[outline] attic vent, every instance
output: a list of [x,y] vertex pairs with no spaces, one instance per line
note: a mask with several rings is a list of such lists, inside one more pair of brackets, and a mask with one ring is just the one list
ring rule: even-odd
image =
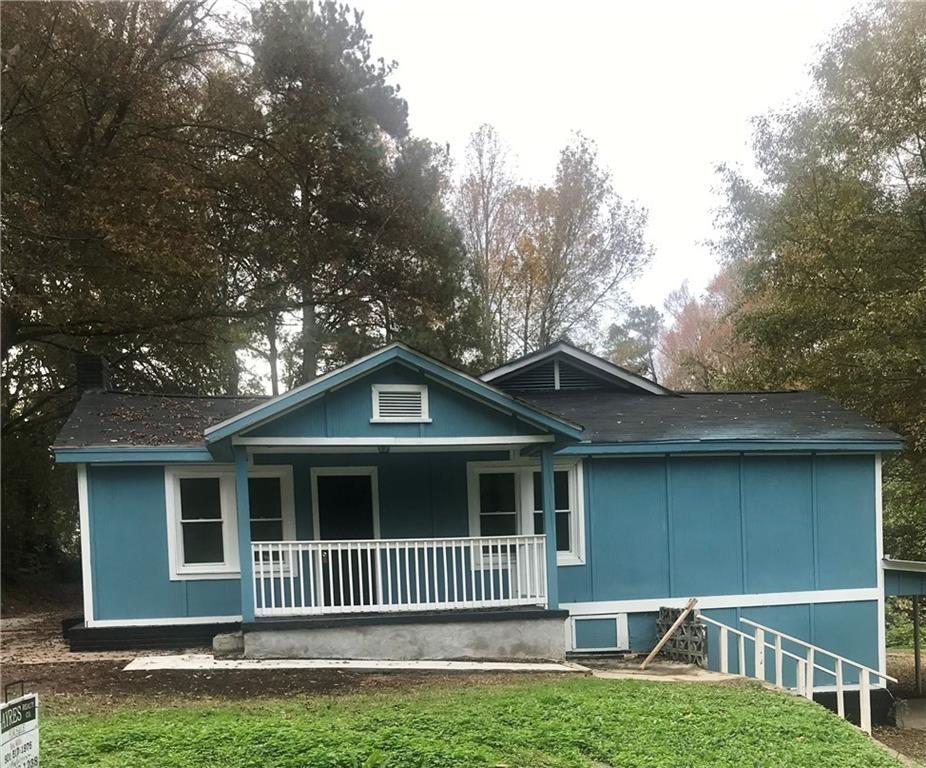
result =
[[588,389],[602,389],[603,385],[601,379],[591,375],[579,369],[562,362],[559,362],[559,389],[565,390]]
[[373,415],[372,422],[429,422],[428,395],[427,385],[395,384],[376,384],[372,390]]
[[507,390],[521,390],[525,391],[550,390],[555,389],[554,361],[550,360],[544,363],[530,368],[506,378],[498,384]]

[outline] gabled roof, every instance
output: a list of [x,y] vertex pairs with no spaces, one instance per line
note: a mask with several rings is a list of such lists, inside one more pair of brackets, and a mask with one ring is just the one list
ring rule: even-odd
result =
[[642,376],[570,344],[566,342],[560,341],[540,350],[504,364],[481,375],[482,381],[500,383],[503,379],[552,359],[566,360],[572,364],[584,369],[605,380],[610,380],[624,389],[658,395],[672,395],[672,391]]
[[461,389],[470,395],[509,412],[529,422],[560,436],[575,440],[582,439],[582,426],[556,415],[545,412],[487,383],[414,350],[401,343],[393,343],[287,392],[260,403],[205,430],[204,434],[207,446],[278,416],[356,378],[395,361],[401,362],[421,370],[438,380]]

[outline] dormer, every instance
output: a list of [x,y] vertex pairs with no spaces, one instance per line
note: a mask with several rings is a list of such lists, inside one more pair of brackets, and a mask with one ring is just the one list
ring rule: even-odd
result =
[[482,375],[481,379],[505,391],[516,392],[595,390],[624,391],[638,394],[647,393],[656,395],[673,394],[669,390],[642,376],[564,342],[557,342],[549,347],[505,364]]

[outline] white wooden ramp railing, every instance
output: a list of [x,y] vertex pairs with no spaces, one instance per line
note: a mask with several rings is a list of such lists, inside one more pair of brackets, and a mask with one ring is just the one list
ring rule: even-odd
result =
[[[779,688],[813,700],[816,673],[820,673],[834,680],[838,716],[845,718],[845,695],[847,679],[858,678],[860,729],[871,734],[871,679],[896,682],[896,679],[872,668],[759,623],[743,618],[739,621],[751,628],[752,632],[745,632],[701,614],[700,621],[718,629],[719,672],[737,674],[771,683]],[[786,665],[793,664],[794,686],[786,685]],[[731,639],[736,646],[736,670],[731,672]],[[773,670],[767,670],[766,655],[772,651]],[[820,663],[821,657],[832,661],[832,668]],[[751,669],[746,643],[751,643]],[[786,642],[792,645],[793,651],[783,646]]]

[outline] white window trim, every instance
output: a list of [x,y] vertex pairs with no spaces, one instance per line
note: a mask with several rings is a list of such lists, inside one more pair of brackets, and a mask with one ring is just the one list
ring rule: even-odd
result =
[[[284,541],[296,541],[296,534],[293,469],[291,465],[253,465],[248,467],[248,479],[267,477],[279,478],[281,486],[281,500],[282,532]],[[290,568],[287,555],[284,551],[282,572],[279,564],[266,563],[262,566],[258,563],[252,563],[253,571],[259,575],[266,571],[275,575],[290,576]],[[249,523],[254,521],[253,516]]]
[[[570,616],[567,622],[567,649],[577,653],[589,653],[602,652],[625,651],[629,650],[629,622],[627,613],[613,613],[592,615]],[[615,629],[616,645],[612,647],[605,646],[577,648],[577,635],[576,622],[584,620],[598,620],[600,619],[611,620],[615,621]]]
[[[170,581],[225,579],[240,577],[240,570],[237,509],[234,467],[229,465],[195,466],[185,465],[173,465],[164,467],[169,575]],[[208,564],[184,565],[182,558],[182,526],[180,518],[180,478],[195,478],[218,477],[220,482],[220,500],[224,558],[222,563]],[[248,477],[279,477],[281,481],[281,502],[283,514],[283,531],[284,539],[296,540],[293,476],[292,466],[286,465],[257,465],[248,467]]]
[[[168,542],[168,554],[171,580],[211,579],[230,578],[240,574],[238,544],[234,469],[224,466],[199,467],[197,466],[165,466],[165,484]],[[187,565],[183,564],[183,553],[180,494],[180,480],[186,478],[218,478],[220,483],[220,502],[224,558],[222,563]]]
[[[470,535],[481,536],[479,500],[479,475],[485,473],[516,473],[515,501],[517,509],[518,532],[533,531],[533,516],[535,512],[533,501],[533,472],[539,471],[539,461],[516,460],[505,462],[468,462],[467,468],[468,503]],[[581,459],[556,459],[554,463],[554,471],[566,471],[570,473],[570,504],[574,512],[571,521],[570,537],[572,545],[570,551],[557,551],[557,566],[585,565],[586,559],[584,484],[583,463]]]
[[[421,384],[372,384],[372,417],[369,423],[432,423],[429,412],[428,386]],[[418,418],[396,417],[384,417],[380,415],[379,406],[379,396],[380,392],[416,392],[421,394],[422,415]]]

